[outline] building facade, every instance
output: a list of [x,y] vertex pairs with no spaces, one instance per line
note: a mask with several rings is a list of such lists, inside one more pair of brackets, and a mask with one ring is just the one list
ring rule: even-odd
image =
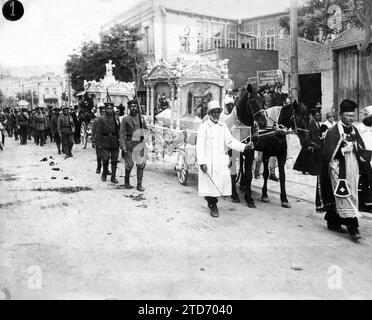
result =
[[338,108],[343,99],[350,99],[358,103],[359,108],[356,112],[356,120],[361,121],[360,110],[369,105],[372,105],[372,43],[370,42],[366,50],[361,50],[361,45],[365,40],[365,30],[352,28],[339,35],[332,43],[332,50],[334,66],[333,70],[334,80],[334,94],[333,98],[336,111],[339,112]]
[[55,74],[51,72],[49,72],[41,76],[27,78],[9,77],[1,81],[1,89],[6,96],[14,97],[18,94],[25,94],[29,92],[33,93],[33,96],[37,96],[39,99],[39,104],[44,106],[49,105],[62,105],[62,95],[66,89],[66,83],[65,78]]
[[[200,7],[200,0],[197,5],[190,9],[186,8],[189,1],[180,4],[175,1],[163,0],[144,0],[136,6],[101,27],[101,35],[107,32],[116,24],[121,24],[133,27],[138,27],[143,36],[139,44],[140,50],[148,61],[157,61],[163,58],[170,61],[174,59],[177,54],[184,52],[194,54],[218,48],[234,48],[272,50],[278,50],[278,40],[280,31],[279,22],[281,17],[289,15],[289,11],[247,19],[239,19],[230,17],[225,17],[232,7],[220,11],[213,7],[214,16],[210,15],[211,9]],[[235,17],[239,8],[235,8]],[[241,10],[240,15],[245,12]]]
[[202,56],[206,57],[211,61],[217,65],[220,60],[229,59],[228,65],[231,81],[232,79],[232,88],[238,88],[247,83],[248,78],[257,78],[257,71],[272,70],[278,70],[278,51],[269,50],[249,49],[229,48],[217,48],[198,53]]
[[[299,100],[305,103],[310,109],[319,103],[322,105],[322,114],[324,118],[326,112],[335,110],[333,95],[333,67],[334,69],[332,54],[331,42],[321,43],[300,38],[298,38],[298,59],[299,81]],[[290,76],[291,67],[290,38],[288,34],[282,34],[278,42],[279,56],[279,67],[283,72],[285,79],[285,87],[283,91],[290,92],[289,90],[291,81]]]

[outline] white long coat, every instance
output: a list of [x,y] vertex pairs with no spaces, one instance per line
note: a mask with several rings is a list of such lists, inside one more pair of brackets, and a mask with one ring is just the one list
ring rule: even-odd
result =
[[[199,166],[198,187],[199,195],[204,196],[217,197],[222,195],[227,196],[231,195],[231,180],[228,166],[229,162],[229,158],[227,154],[227,149],[229,148],[243,153],[246,145],[233,138],[229,130],[225,124],[221,122],[215,123],[209,119],[201,124],[198,131],[196,148],[197,156],[197,162]],[[214,184],[206,174],[200,170],[200,165],[206,164],[208,173],[214,182]]]
[[[356,126],[361,137],[365,145],[365,148],[372,151],[372,127],[367,127],[364,123],[360,123],[360,124]],[[371,167],[372,165],[372,159],[371,161]]]

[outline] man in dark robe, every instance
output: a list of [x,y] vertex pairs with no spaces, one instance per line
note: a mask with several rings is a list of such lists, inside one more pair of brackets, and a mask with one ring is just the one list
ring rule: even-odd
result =
[[352,124],[354,120],[354,114],[357,104],[353,101],[345,99],[340,103],[340,121],[334,126],[329,129],[326,135],[322,151],[321,160],[320,182],[323,205],[326,211],[325,219],[329,230],[342,233],[346,231],[341,226],[345,225],[353,241],[358,241],[361,237],[358,230],[358,217],[360,217],[358,209],[358,191],[359,167],[362,162],[366,164],[366,159],[361,157],[361,150],[366,149],[363,141],[357,129]]
[[80,135],[81,123],[79,106],[75,104],[74,109],[71,113],[71,115],[73,119],[75,127],[74,138],[75,145],[76,144],[80,144]]

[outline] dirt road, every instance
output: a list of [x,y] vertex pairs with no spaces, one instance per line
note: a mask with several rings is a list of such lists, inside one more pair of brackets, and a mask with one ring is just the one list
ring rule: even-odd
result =
[[[242,203],[235,204],[228,200],[219,199],[220,215],[218,219],[211,218],[205,201],[197,196],[197,179],[193,175],[188,186],[180,185],[170,165],[150,162],[145,170],[144,184],[145,192],[123,189],[124,164],[119,162],[119,185],[103,183],[95,172],[95,153],[91,147],[85,150],[75,146],[73,158],[64,160],[62,155],[57,155],[54,145],[49,143],[44,147],[37,147],[32,143],[22,146],[7,137],[4,152],[0,153],[0,298],[5,299],[280,299],[372,299],[372,222],[361,219],[360,231],[365,240],[358,244],[353,243],[348,236],[327,231],[322,215],[315,213],[314,206],[307,202],[298,202],[292,198],[292,210],[280,207],[277,195],[273,194],[271,203],[265,204],[257,201],[257,209],[250,209]],[[135,170],[132,179],[135,184]]]

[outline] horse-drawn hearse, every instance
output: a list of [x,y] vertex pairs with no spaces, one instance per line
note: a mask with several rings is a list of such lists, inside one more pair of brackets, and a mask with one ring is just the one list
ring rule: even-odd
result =
[[128,101],[134,99],[135,95],[135,82],[122,82],[115,79],[112,71],[115,66],[111,60],[106,65],[106,73],[103,79],[96,81],[95,80],[89,81],[84,80],[84,91],[78,95],[80,101],[81,116],[82,122],[80,132],[82,148],[86,148],[88,140],[91,138],[91,133],[92,121],[95,117],[93,109],[97,109],[98,104],[108,101],[113,102],[115,106],[126,106]]
[[[144,77],[144,81],[147,88],[147,111],[146,116],[149,123],[152,150],[156,155],[167,156],[173,156],[175,163],[175,168],[180,184],[186,184],[189,170],[194,169],[197,162],[196,155],[196,142],[197,130],[206,113],[208,101],[218,100],[223,108],[224,106],[225,91],[231,84],[228,73],[226,59],[216,66],[207,59],[199,56],[185,54],[177,57],[174,61],[169,63],[163,59],[154,64],[148,63],[147,73]],[[159,96],[168,98],[167,104],[168,108],[163,109],[159,106],[165,102],[160,101]]]
[[[178,178],[181,184],[186,184],[189,170],[195,168],[197,163],[196,148],[197,129],[202,122],[208,102],[212,100],[218,100],[223,110],[225,90],[229,85],[228,67],[226,59],[216,66],[206,59],[200,57],[180,56],[172,63],[168,63],[163,59],[157,64],[148,64],[148,71],[144,79],[147,89],[147,119],[150,123],[150,145],[154,154],[173,156]],[[282,207],[290,208],[285,189],[285,174],[284,170],[287,157],[287,134],[292,133],[300,135],[302,139],[308,139],[308,126],[309,116],[306,109],[298,105],[296,101],[275,110],[274,114],[269,109],[265,109],[265,101],[261,90],[256,90],[250,84],[241,96],[232,114],[221,116],[221,121],[225,121],[235,137],[242,141],[252,141],[255,149],[241,154],[236,162],[233,158],[230,166],[237,166],[236,182],[240,181],[240,187],[245,189],[245,199],[249,207],[255,207],[255,203],[251,195],[252,169],[254,158],[254,150],[263,152],[264,178],[261,201],[268,202],[269,198],[267,194],[267,182],[269,174],[268,161],[271,156],[277,156],[280,181]],[[168,108],[155,115],[156,107],[156,97],[158,93],[168,95],[170,103]],[[272,126],[267,126],[270,121]]]

